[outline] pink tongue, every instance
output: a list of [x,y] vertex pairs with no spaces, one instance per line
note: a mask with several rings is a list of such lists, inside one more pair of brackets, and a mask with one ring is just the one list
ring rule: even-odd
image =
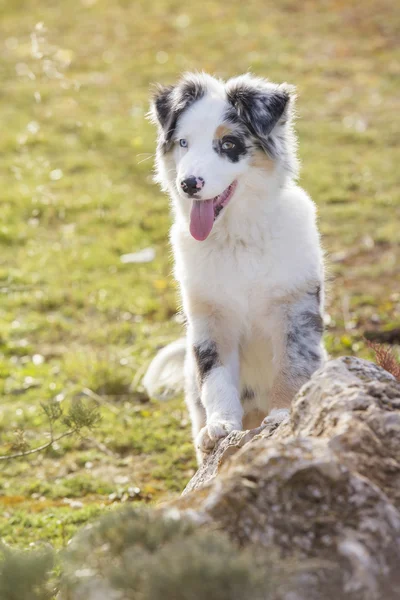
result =
[[204,241],[210,233],[213,226],[214,218],[214,214],[213,199],[200,201],[194,200],[193,201],[190,218],[190,233],[197,241]]

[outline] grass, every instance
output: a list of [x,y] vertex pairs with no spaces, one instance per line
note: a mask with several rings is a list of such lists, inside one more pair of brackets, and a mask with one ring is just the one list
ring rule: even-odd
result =
[[[9,543],[23,547],[41,539],[61,548],[79,526],[122,502],[154,503],[179,493],[195,468],[188,418],[181,397],[165,405],[146,400],[139,379],[155,350],[181,334],[167,239],[169,223],[168,200],[150,181],[156,133],[145,119],[151,82],[172,82],[182,70],[203,69],[225,77],[249,70],[277,81],[287,80],[298,87],[298,129],[302,164],[301,183],[317,202],[331,280],[327,304],[327,346],[332,355],[351,354],[372,357],[363,340],[365,330],[400,325],[399,179],[399,111],[395,101],[399,71],[397,35],[400,16],[392,2],[367,0],[359,5],[339,1],[223,2],[209,0],[201,5],[173,0],[83,0],[69,3],[46,0],[0,0],[1,20],[0,153],[1,218],[0,223],[0,454],[8,453],[23,429],[32,447],[47,440],[48,425],[39,404],[55,398],[66,408],[74,399],[94,396],[100,401],[102,420],[96,431],[76,440],[67,439],[47,453],[0,464],[0,535]],[[124,264],[119,256],[150,247],[155,250],[155,259],[147,264]]]

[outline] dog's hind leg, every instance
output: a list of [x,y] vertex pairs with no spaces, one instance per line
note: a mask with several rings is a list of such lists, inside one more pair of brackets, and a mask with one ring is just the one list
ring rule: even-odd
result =
[[319,285],[314,290],[307,292],[294,302],[282,307],[284,324],[282,330],[274,330],[274,363],[276,371],[272,388],[270,394],[270,409],[289,408],[291,401],[302,385],[308,381],[313,373],[322,365],[325,358],[325,352],[322,342],[323,329],[322,308]]

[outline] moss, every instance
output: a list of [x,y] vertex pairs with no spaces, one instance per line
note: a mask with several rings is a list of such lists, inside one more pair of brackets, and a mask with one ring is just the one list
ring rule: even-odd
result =
[[221,533],[196,531],[193,525],[174,516],[164,518],[157,515],[129,508],[109,515],[92,528],[75,539],[66,553],[65,574],[61,585],[65,599],[75,597],[79,590],[87,589],[88,581],[82,579],[82,564],[90,571],[93,584],[100,580],[103,589],[118,590],[127,598],[140,597],[147,600],[161,600],[168,597],[177,600],[199,600],[213,598],[232,600],[247,598],[259,599],[272,598],[272,591],[276,586],[276,574],[278,570],[271,560],[247,550],[240,550]]

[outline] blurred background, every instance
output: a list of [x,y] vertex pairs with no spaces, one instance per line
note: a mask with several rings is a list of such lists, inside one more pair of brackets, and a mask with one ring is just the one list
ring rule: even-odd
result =
[[188,417],[181,397],[165,405],[148,400],[139,384],[145,368],[157,349],[182,334],[168,243],[168,200],[152,182],[155,131],[145,118],[152,82],[171,83],[185,70],[206,70],[224,79],[249,70],[277,82],[287,81],[297,86],[299,151],[302,163],[300,183],[317,202],[330,282],[327,296],[326,343],[331,355],[352,354],[372,358],[364,335],[393,343],[396,353],[400,342],[399,125],[399,11],[391,0],[340,1],[252,0],[185,2],[174,0],[39,0],[0,0],[0,152],[0,456],[30,451],[71,429],[71,421],[51,417],[42,406],[66,413],[80,401],[96,403],[102,418],[94,429],[63,437],[43,452],[0,462],[0,534],[7,542],[24,547],[34,540],[46,540],[63,547],[78,526],[124,502],[151,504],[180,492],[195,468]]

